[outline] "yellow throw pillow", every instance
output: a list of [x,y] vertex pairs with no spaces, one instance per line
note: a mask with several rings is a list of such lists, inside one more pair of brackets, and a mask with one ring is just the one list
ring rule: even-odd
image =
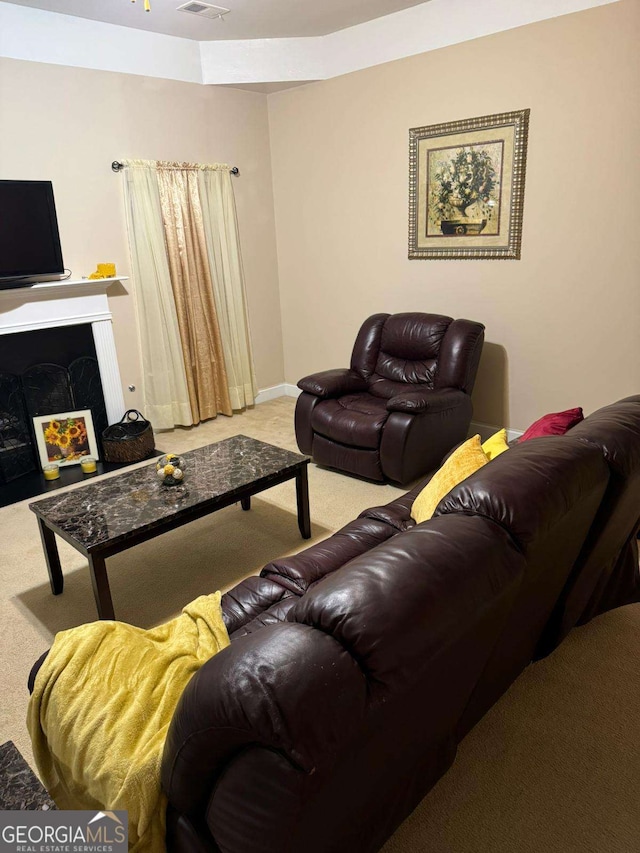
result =
[[493,459],[510,448],[507,442],[507,436],[506,429],[503,428],[495,433],[482,444],[482,449],[487,456],[489,461]]
[[457,485],[488,462],[487,457],[482,449],[480,435],[475,435],[456,449],[417,496],[411,508],[411,516],[418,524],[431,518],[440,500]]

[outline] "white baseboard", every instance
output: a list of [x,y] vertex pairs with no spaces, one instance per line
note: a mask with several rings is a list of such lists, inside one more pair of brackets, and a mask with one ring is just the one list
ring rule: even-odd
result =
[[[254,403],[259,404],[274,399],[285,396],[292,397],[298,397],[301,392],[297,386],[289,383],[283,383],[264,389],[260,390]],[[500,426],[471,421],[469,435],[479,433],[483,441],[503,427]],[[511,441],[521,436],[524,432],[517,430],[507,429],[507,440]]]
[[[471,421],[469,435],[480,434],[482,440],[484,441],[500,429],[503,428],[500,426],[492,425],[480,422]],[[507,429],[507,441],[509,442],[519,437],[524,433],[522,431],[511,429]]]
[[270,388],[260,389],[254,403],[259,404],[282,396],[297,397],[301,393],[297,386],[289,383],[281,383],[281,384],[269,387]]

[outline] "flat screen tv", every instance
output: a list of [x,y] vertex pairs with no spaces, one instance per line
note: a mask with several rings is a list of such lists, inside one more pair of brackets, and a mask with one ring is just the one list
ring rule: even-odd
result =
[[9,180],[0,180],[0,288],[15,287],[23,284],[60,279],[64,272],[64,268],[52,185],[51,181]]

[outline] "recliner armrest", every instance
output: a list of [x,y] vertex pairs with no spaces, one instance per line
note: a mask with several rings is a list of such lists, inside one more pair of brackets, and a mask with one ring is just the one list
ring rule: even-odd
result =
[[451,389],[440,391],[408,391],[392,397],[387,404],[387,410],[416,414],[424,412],[440,412],[450,409],[456,408],[468,399],[468,395],[459,390]]
[[301,379],[297,384],[301,390],[321,398],[339,397],[345,394],[367,391],[367,381],[354,371],[350,369],[333,369],[310,375]]

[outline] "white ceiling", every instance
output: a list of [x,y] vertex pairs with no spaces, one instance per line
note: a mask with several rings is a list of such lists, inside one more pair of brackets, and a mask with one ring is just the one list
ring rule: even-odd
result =
[[[198,31],[197,38],[177,37],[101,21],[105,14],[91,18],[68,15],[72,6],[85,13],[96,8],[119,9],[117,20],[155,21],[157,12],[181,0],[151,0],[152,12],[145,14],[141,0],[134,5],[128,0],[0,0],[0,57],[154,77],[199,84],[249,87],[267,93],[312,81],[323,80],[552,18],[574,13],[621,0],[429,0],[417,3],[412,0],[343,0],[344,11],[359,12],[361,23],[344,28],[345,16],[334,16],[332,25],[344,27],[325,34],[282,37],[289,33],[318,32],[318,15],[336,11],[337,0],[301,0],[227,0],[226,5],[237,4],[233,14],[243,5],[269,9],[272,23],[288,2],[296,13],[306,9],[306,15],[296,14],[300,28],[230,30],[231,13],[224,22],[194,18],[197,26],[225,27],[226,38],[221,40]],[[248,38],[255,33],[275,32],[275,37]],[[173,11],[178,22],[195,16]],[[362,7],[368,5],[368,20],[362,20]],[[387,14],[371,19],[373,9]]]
[[421,4],[426,0],[202,0],[231,10],[223,19],[212,19],[176,10],[186,0],[151,0],[151,12],[145,13],[142,0],[56,0],[11,0],[12,3],[123,26],[202,41],[229,39],[260,39],[290,37],[321,36]]

